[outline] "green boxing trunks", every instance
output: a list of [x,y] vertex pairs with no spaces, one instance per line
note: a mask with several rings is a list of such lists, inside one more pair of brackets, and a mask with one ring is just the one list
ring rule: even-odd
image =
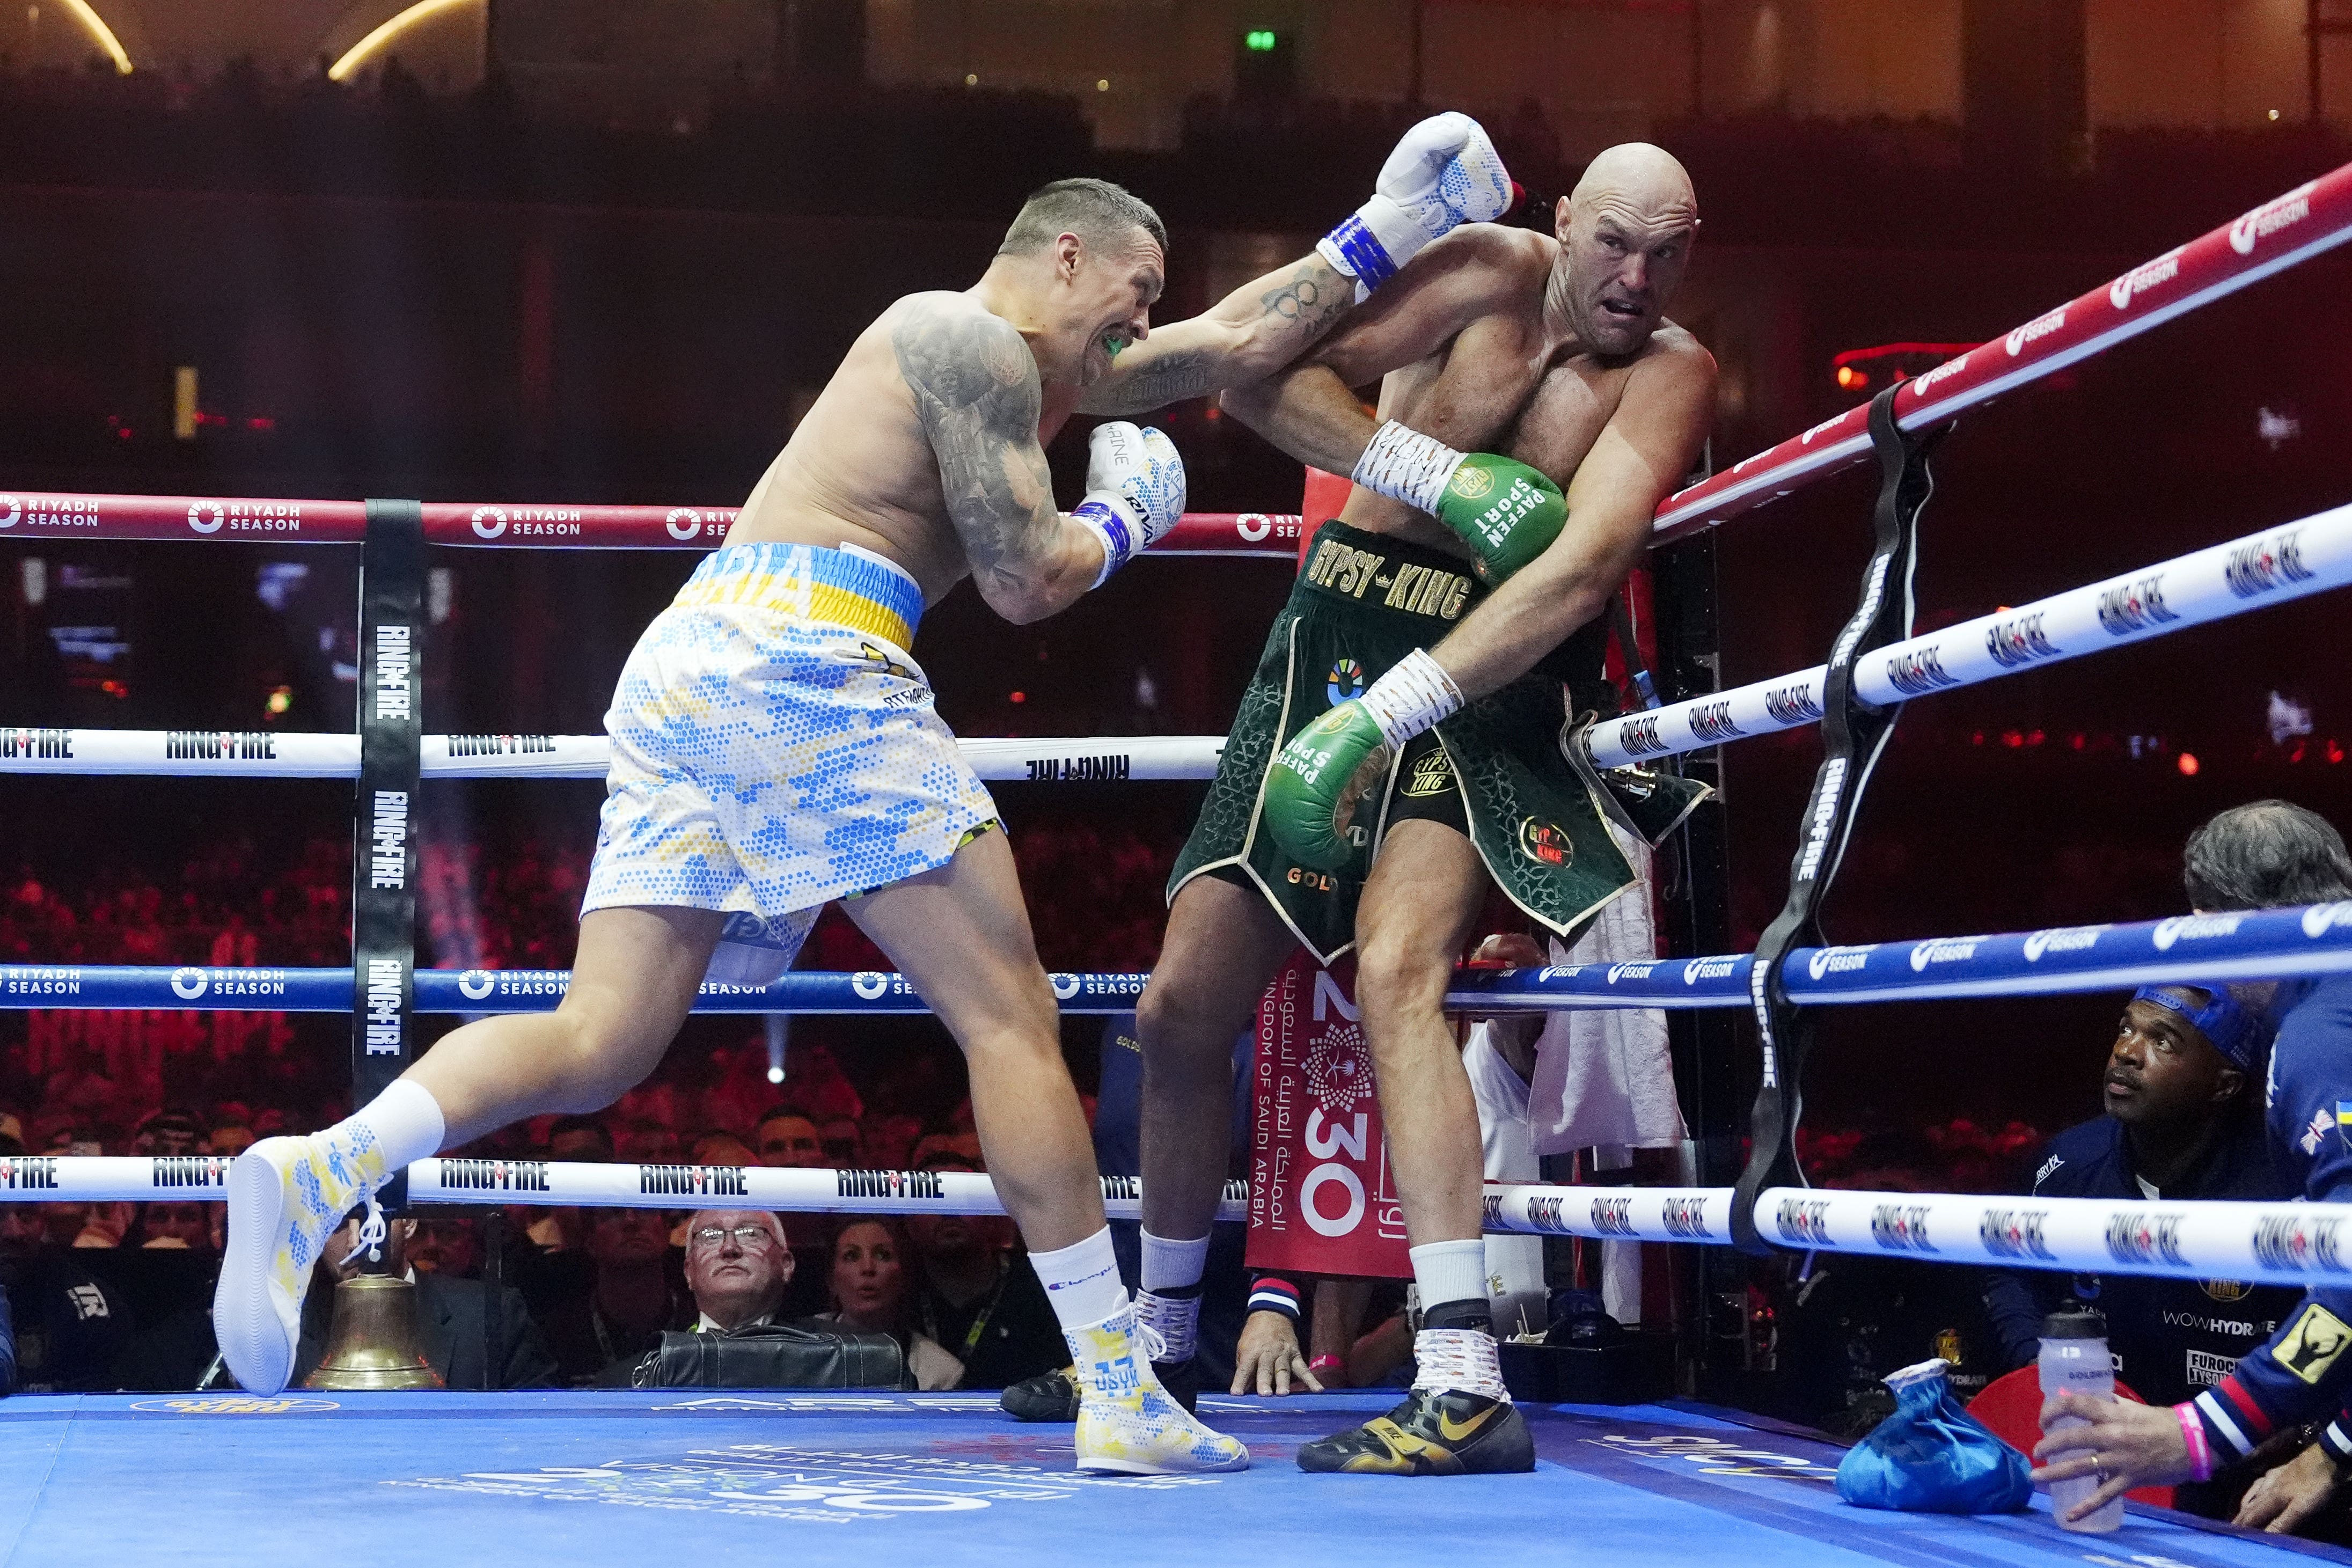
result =
[[1359,695],[1412,648],[1434,646],[1486,595],[1464,561],[1400,540],[1327,521],[1317,533],[1290,599],[1273,625],[1256,671],[1244,696],[1200,817],[1172,871],[1169,898],[1194,877],[1210,873],[1258,888],[1318,961],[1328,963],[1353,947],[1356,902],[1382,837],[1404,819],[1437,820],[1467,835],[1496,885],[1521,910],[1570,944],[1594,914],[1636,879],[1604,824],[1604,816],[1655,843],[1710,792],[1674,775],[1620,770],[1601,775],[1572,762],[1563,743],[1579,712],[1616,707],[1600,674],[1606,623],[1589,624],[1518,679],[1472,703],[1409,743],[1393,761],[1386,782],[1360,803],[1349,832],[1357,849],[1348,866],[1328,874],[1291,865],[1260,821],[1267,763],[1291,737],[1330,708]]

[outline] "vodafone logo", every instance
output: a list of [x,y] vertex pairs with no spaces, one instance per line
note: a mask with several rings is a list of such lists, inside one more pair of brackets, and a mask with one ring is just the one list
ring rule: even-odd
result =
[[191,503],[188,512],[188,522],[193,531],[201,535],[208,535],[218,531],[225,524],[226,518],[226,509],[218,503],[199,501]]
[[2294,191],[2254,209],[2232,223],[2228,233],[2232,250],[2241,256],[2251,255],[2262,239],[2307,218],[2310,214],[2310,195],[2315,185],[2309,182]]
[[682,542],[695,539],[701,533],[703,520],[699,511],[690,509],[679,508],[669,510],[665,522],[667,531],[673,537]]
[[1080,980],[1077,975],[1067,973],[1054,973],[1047,976],[1054,994],[1058,1001],[1067,1001],[1076,996],[1080,989]]
[[494,540],[503,535],[509,528],[509,518],[505,509],[494,506],[481,506],[475,509],[470,520],[472,528],[478,537],[488,540]]
[[185,966],[174,969],[169,980],[174,995],[184,1001],[192,1001],[201,997],[208,988],[208,981],[205,972],[200,968]]
[[462,996],[468,1000],[480,1001],[489,996],[495,986],[495,979],[490,972],[477,969],[462,972],[458,978],[457,985]]
[[13,495],[0,494],[0,528],[13,527],[21,517],[22,508],[18,499]]
[[873,1001],[880,999],[887,991],[888,976],[874,972],[857,972],[851,976],[851,984],[854,994],[863,1000]]

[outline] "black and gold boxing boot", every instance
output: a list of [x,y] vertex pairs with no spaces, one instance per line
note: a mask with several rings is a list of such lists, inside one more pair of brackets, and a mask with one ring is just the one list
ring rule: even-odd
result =
[[1069,1423],[1076,1421],[1081,1397],[1073,1365],[1056,1371],[1041,1373],[1006,1387],[1000,1398],[1001,1408],[1020,1421],[1042,1423]]
[[1406,1399],[1381,1417],[1300,1448],[1297,1460],[1303,1470],[1411,1476],[1531,1472],[1536,1463],[1531,1434],[1502,1382],[1487,1301],[1481,1298],[1443,1303],[1428,1310],[1414,1341],[1416,1380]]
[[1410,1476],[1511,1473],[1533,1470],[1535,1458],[1531,1436],[1524,1418],[1510,1401],[1457,1390],[1414,1387],[1404,1401],[1385,1415],[1349,1430],[1300,1447],[1297,1459],[1302,1470]]

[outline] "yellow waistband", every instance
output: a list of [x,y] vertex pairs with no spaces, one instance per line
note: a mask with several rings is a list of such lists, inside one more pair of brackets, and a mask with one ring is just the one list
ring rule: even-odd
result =
[[696,608],[725,605],[753,606],[808,622],[835,626],[887,639],[901,649],[910,648],[915,626],[896,608],[857,590],[826,582],[787,566],[777,570],[734,572],[708,577],[698,574],[682,587],[673,604],[679,608]]

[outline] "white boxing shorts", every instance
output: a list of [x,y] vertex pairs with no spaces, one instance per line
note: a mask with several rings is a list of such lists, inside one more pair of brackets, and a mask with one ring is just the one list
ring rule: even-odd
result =
[[824,905],[940,868],[997,816],[994,804],[935,711],[929,682],[907,651],[924,603],[919,584],[893,564],[869,552],[775,543],[729,545],[709,556],[634,647],[606,716],[612,763],[583,913],[614,906],[693,907],[730,915],[708,978],[719,984],[765,985],[787,970]]

